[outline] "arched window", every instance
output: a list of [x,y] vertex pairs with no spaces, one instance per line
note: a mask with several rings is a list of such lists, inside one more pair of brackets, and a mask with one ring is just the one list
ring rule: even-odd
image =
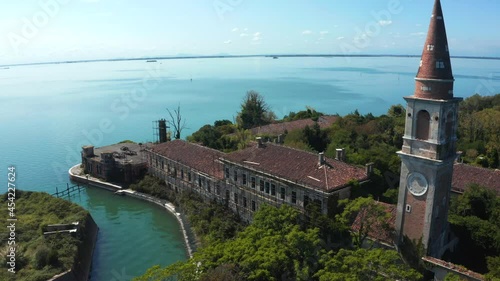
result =
[[450,141],[453,135],[453,121],[454,123],[453,117],[453,113],[451,112],[449,112],[446,118],[445,133],[445,139],[448,141]]
[[417,117],[417,119],[416,138],[422,140],[427,140],[429,137],[430,116],[430,115],[427,111],[423,110],[422,110],[418,112]]

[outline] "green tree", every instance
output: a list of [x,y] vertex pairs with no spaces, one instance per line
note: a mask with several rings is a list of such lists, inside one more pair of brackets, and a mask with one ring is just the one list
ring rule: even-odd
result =
[[361,248],[354,251],[351,250],[341,249],[335,254],[331,252],[323,257],[321,262],[325,266],[314,275],[321,281],[366,280],[381,280],[420,280],[423,276],[413,269],[410,268],[402,262],[398,253],[392,250],[376,249],[370,250]]
[[[180,280],[213,280],[214,276],[227,275],[238,276],[243,280],[311,280],[314,274],[319,268],[319,258],[324,254],[322,241],[319,237],[319,231],[315,228],[302,230],[300,226],[301,215],[299,211],[289,206],[284,205],[279,208],[264,205],[255,213],[253,222],[233,239],[220,242],[212,243],[196,252],[193,258],[183,263],[179,263],[164,268],[156,267],[149,270],[136,280],[168,280],[174,277]],[[228,268],[232,268],[232,272],[224,272]]]
[[338,217],[339,220],[343,225],[345,229],[350,229],[352,224],[357,216],[360,216],[359,225],[359,229],[351,233],[353,240],[354,247],[361,248],[364,242],[370,233],[377,228],[381,228],[384,230],[390,231],[387,221],[390,216],[390,214],[385,211],[385,208],[370,197],[360,197],[350,201],[344,200],[342,203],[346,204],[344,211]]
[[309,106],[306,106],[306,110],[303,110],[296,113],[295,112],[291,112],[287,115],[283,117],[283,121],[287,122],[288,121],[292,121],[304,119],[313,119],[311,120],[316,121],[320,118],[319,117],[324,115],[323,113],[319,112],[318,112],[313,108]]
[[268,124],[275,119],[275,115],[270,109],[266,102],[265,103],[264,97],[257,92],[253,91],[248,91],[241,105],[241,110],[238,115],[238,124],[241,128],[245,129],[249,129],[254,127]]
[[498,121],[500,118],[500,94],[492,96],[481,96],[477,94],[466,99],[460,104],[458,138],[458,149],[464,152],[462,159],[466,162],[473,163],[481,166],[493,168],[498,168],[500,163],[499,155],[500,153],[500,136],[498,132],[500,129],[500,124]]
[[486,275],[486,279],[489,280],[500,280],[500,256],[496,256],[494,257],[488,257],[487,260],[488,274]]
[[[456,263],[463,264],[467,267],[479,272],[487,272],[486,265],[487,256],[495,257],[500,255],[500,199],[495,192],[487,188],[477,185],[470,185],[463,195],[452,199],[449,214],[449,222],[454,233],[459,237],[460,241],[458,248],[459,254],[452,255],[452,261]],[[462,258],[466,254],[466,258]]]

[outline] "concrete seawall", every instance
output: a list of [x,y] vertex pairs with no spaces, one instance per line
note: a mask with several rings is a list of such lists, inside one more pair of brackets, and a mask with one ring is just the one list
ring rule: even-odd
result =
[[85,220],[85,224],[83,229],[84,233],[83,239],[82,243],[78,246],[77,257],[71,269],[63,273],[59,274],[48,280],[50,281],[85,281],[89,280],[92,262],[93,253],[94,251],[98,233],[98,227],[90,214],[89,213]]
[[174,215],[180,225],[186,247],[187,252],[189,257],[192,257],[193,251],[192,243],[190,243],[189,237],[186,228],[185,223],[181,216],[181,214],[177,212],[174,205],[166,200],[162,200],[146,194],[138,192],[128,189],[124,189],[120,186],[115,184],[108,183],[96,178],[89,176],[80,176],[80,163],[70,168],[68,172],[71,180],[73,181],[91,185],[97,187],[112,191],[119,195],[125,195],[150,202],[159,206],[165,209]]
[[165,200],[158,199],[152,196],[142,193],[138,192],[128,189],[124,190],[120,190],[115,193],[121,195],[126,195],[153,203],[166,209],[175,216],[179,223],[181,228],[186,247],[189,257],[192,257],[193,252],[189,238],[183,219],[181,218],[181,214],[176,211],[175,206],[171,203]]

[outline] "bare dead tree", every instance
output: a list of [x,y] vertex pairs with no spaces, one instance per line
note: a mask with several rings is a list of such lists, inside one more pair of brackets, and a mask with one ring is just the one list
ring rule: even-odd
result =
[[180,105],[178,105],[177,109],[174,109],[173,114],[167,107],[167,112],[168,112],[171,118],[171,126],[173,130],[173,134],[175,139],[180,139],[181,134],[182,130],[186,128],[186,120],[182,118],[180,110]]

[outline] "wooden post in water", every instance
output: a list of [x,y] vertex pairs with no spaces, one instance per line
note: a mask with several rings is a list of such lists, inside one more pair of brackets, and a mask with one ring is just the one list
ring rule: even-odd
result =
[[59,198],[59,194],[57,186],[56,187],[56,197]]

